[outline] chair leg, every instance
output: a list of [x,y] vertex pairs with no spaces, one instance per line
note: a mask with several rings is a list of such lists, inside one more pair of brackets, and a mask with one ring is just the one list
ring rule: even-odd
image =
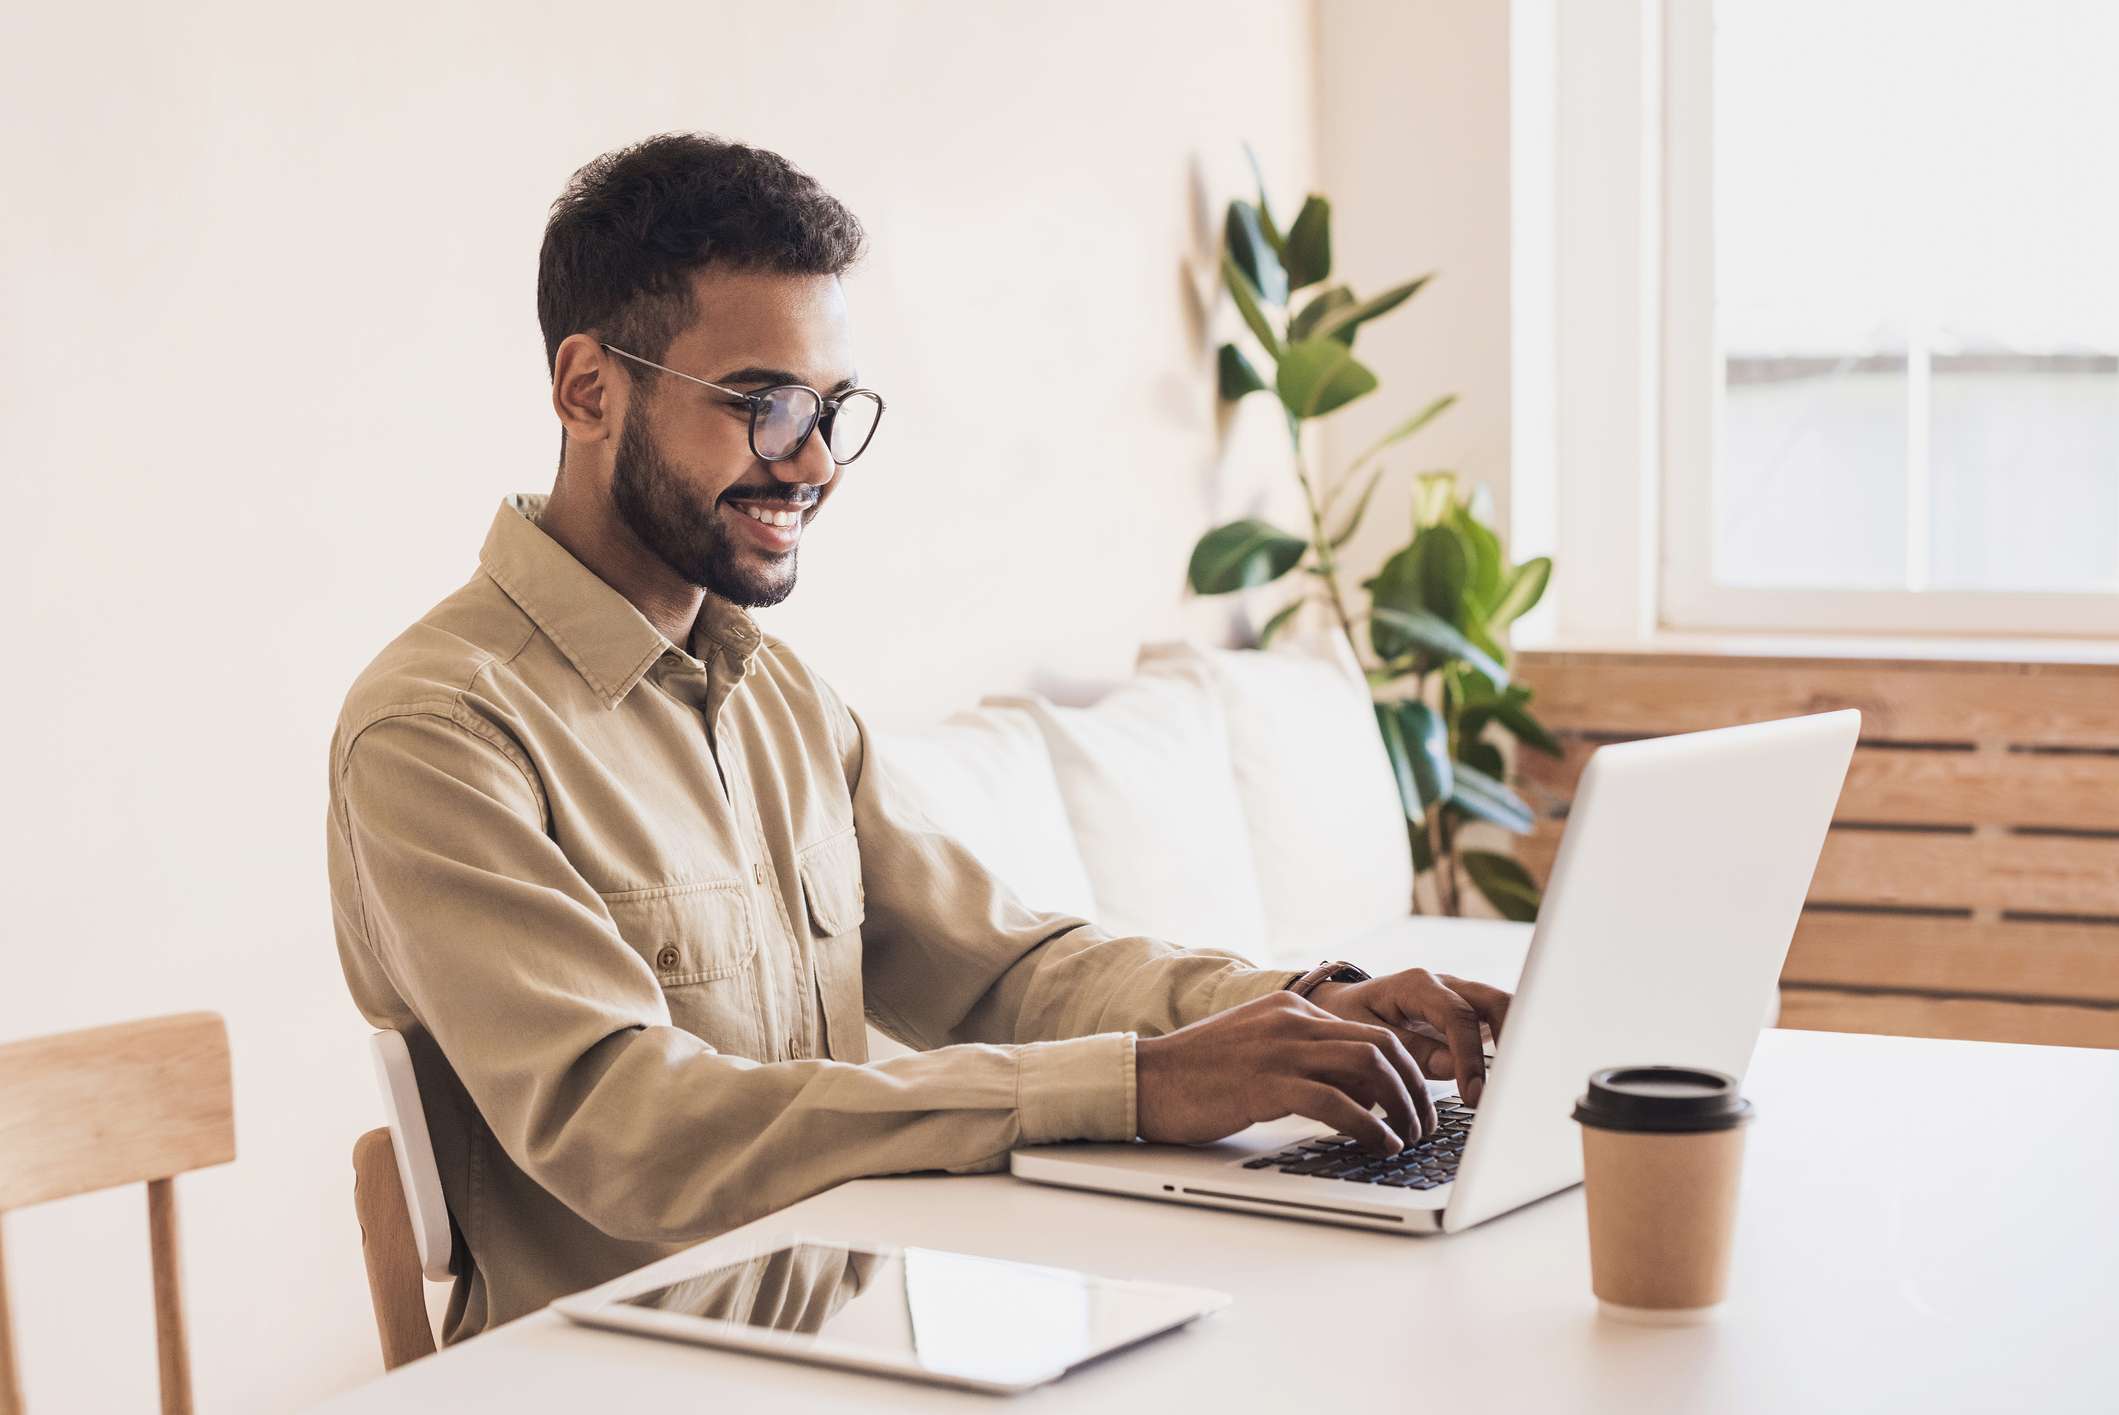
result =
[[[0,1245],[0,1415],[22,1415],[24,1404],[15,1364],[11,1320],[9,1312],[4,1257],[4,1245]],[[0,1231],[4,1231],[5,1214],[0,1214]]]
[[164,1415],[193,1415],[187,1341],[183,1313],[177,1220],[173,1179],[165,1178],[147,1182],[162,1411]]

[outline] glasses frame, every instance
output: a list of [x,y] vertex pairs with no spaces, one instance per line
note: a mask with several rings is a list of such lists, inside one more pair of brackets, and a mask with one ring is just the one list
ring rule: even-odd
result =
[[[888,406],[878,393],[866,388],[850,389],[836,397],[830,397],[804,383],[776,384],[757,393],[748,393],[684,373],[600,340],[600,347],[624,358],[710,389],[747,405],[749,410],[748,448],[758,460],[769,463],[789,461],[797,457],[828,418],[834,416],[844,401],[858,395],[873,399],[877,407],[876,418],[859,448],[843,460],[832,452],[829,434],[823,439],[827,455],[836,466],[844,466],[857,459],[872,441]],[[790,451],[778,457],[768,457],[757,448],[756,438],[758,423],[772,394],[788,388],[800,389],[809,393],[817,400],[818,413]]]

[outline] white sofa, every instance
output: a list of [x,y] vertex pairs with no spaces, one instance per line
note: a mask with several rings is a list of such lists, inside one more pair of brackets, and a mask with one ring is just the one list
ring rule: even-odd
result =
[[922,731],[875,734],[875,750],[912,785],[930,819],[961,840],[1028,904],[1186,945],[1222,947],[1264,962],[1306,966],[1409,914],[1413,883],[1403,814],[1363,682],[1350,656],[1323,643],[1257,653],[1173,643],[1144,648],[1134,676],[1089,707],[1064,707],[1033,697],[994,698]]

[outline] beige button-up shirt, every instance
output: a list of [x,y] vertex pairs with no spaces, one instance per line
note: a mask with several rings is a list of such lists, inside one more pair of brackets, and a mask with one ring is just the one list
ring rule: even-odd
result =
[[[351,993],[369,1023],[408,1034],[458,1243],[447,1340],[475,1333],[858,1175],[999,1168],[1017,1143],[1134,1136],[1134,1043],[1284,986],[1292,974],[1254,969],[1234,955],[1108,934],[1079,919],[1033,913],[915,808],[833,690],[736,606],[710,595],[683,649],[537,527],[542,498],[515,497],[497,512],[475,575],[382,652],[350,689],[331,745],[328,856],[337,945]],[[868,1063],[865,1019],[918,1050]]]

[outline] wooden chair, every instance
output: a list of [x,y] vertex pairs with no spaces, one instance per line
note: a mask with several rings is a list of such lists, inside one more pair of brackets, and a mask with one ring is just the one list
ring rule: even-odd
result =
[[436,1351],[436,1344],[427,1310],[422,1279],[446,1282],[454,1272],[453,1239],[407,1043],[400,1033],[385,1031],[374,1034],[371,1047],[388,1124],[359,1136],[353,1150],[355,1206],[379,1338],[386,1371]]
[[[143,1180],[147,1188],[162,1409],[166,1415],[188,1415],[192,1408],[187,1344],[183,1316],[174,1175],[235,1159],[230,1058],[225,1024],[216,1013],[190,1013],[95,1028],[0,1045],[0,1212]],[[0,1415],[20,1415],[23,1405],[6,1303],[4,1272],[0,1272]]]

